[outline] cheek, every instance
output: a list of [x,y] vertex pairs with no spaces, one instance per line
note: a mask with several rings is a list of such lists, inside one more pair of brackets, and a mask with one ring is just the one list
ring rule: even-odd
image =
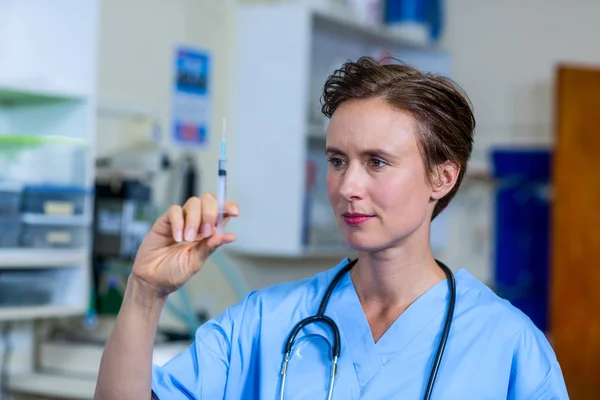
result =
[[337,189],[338,181],[337,183],[337,178],[332,174],[328,172],[326,178],[326,186],[328,195],[330,199],[332,199],[338,191]]
[[378,189],[370,191],[372,200],[388,211],[403,219],[410,218],[411,215],[418,218],[427,210],[430,193],[430,189],[424,179],[419,179],[420,174],[415,170],[414,173],[410,173],[392,176],[384,182],[378,182]]

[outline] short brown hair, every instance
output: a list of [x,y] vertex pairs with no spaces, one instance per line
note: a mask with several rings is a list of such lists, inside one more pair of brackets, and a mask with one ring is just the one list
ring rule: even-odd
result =
[[472,151],[475,120],[471,104],[467,96],[458,85],[448,78],[424,72],[400,62],[392,64],[382,64],[369,57],[363,57],[354,62],[349,61],[345,63],[330,76],[325,83],[321,100],[323,114],[330,118],[341,103],[350,99],[381,98],[393,107],[409,112],[418,123],[417,135],[425,167],[429,172],[428,181],[435,176],[436,166],[448,161],[457,163],[461,168],[455,185],[449,193],[437,202],[433,212],[432,219],[445,209],[457,192],[464,177]]

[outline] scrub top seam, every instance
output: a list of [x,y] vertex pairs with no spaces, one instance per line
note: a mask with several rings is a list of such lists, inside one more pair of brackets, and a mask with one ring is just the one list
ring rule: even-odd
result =
[[[341,339],[344,344],[346,349],[349,349],[350,357],[348,357],[348,361],[353,367],[356,377],[356,382],[359,389],[361,390],[368,385],[368,384],[373,378],[379,372],[383,366],[380,354],[375,347],[375,353],[378,362],[377,371],[373,373],[371,378],[362,385],[360,384],[361,380],[359,372],[356,370],[356,366],[354,360],[356,357],[353,351],[354,349],[349,343],[344,330],[340,328],[340,333]],[[338,311],[336,302],[332,302],[333,308],[337,319],[341,322]],[[363,334],[362,336],[363,342],[365,342],[365,338]],[[368,339],[372,339],[371,335]]]
[[[443,305],[439,311],[432,315],[428,322],[423,325],[421,329],[414,334],[411,339],[406,342],[403,346],[396,351],[394,356],[389,358],[389,359],[383,366],[387,365],[390,362],[395,358],[415,340],[416,340],[425,329],[429,328],[435,319],[442,313],[446,313],[448,309],[449,302],[450,290],[448,289],[446,293],[442,297],[446,297]],[[456,303],[457,305],[461,297],[472,289],[469,287],[463,291],[459,290],[459,286],[457,281],[456,286]],[[443,329],[443,325],[435,336],[441,335]],[[377,354],[379,355],[379,350],[376,345]],[[453,316],[453,320],[456,315],[455,313]],[[455,312],[456,310],[456,306],[455,304]]]
[[[216,351],[201,338],[197,338],[196,341],[197,342],[201,344],[200,350],[204,350],[206,349],[220,360],[222,360],[222,354],[220,354]],[[227,356],[225,360],[225,361],[228,365],[230,360],[229,361],[231,350],[231,343],[228,339],[227,342]]]
[[523,398],[523,400],[528,400],[533,399],[532,397],[544,384],[549,378],[554,368],[557,364],[553,362],[550,366],[548,371],[544,377],[540,382],[528,395]]
[[[392,357],[384,364],[381,366],[385,366],[399,356],[401,352],[405,350],[410,344],[420,336],[423,331],[429,327],[438,316],[442,313],[445,315],[448,309],[448,305],[449,303],[448,298],[450,294],[449,289],[445,297],[447,297],[441,310],[434,314],[430,319],[410,340],[406,342],[404,346],[396,351],[396,354]],[[459,301],[461,297],[473,289],[468,286],[465,291],[459,290],[458,281],[456,284],[456,297],[455,312],[452,319],[453,321],[456,316],[456,309]],[[435,337],[441,336],[443,329],[443,324]],[[446,349],[450,344],[450,334],[446,345]],[[376,346],[378,356],[379,355],[379,351]],[[442,318],[442,323],[446,319]],[[450,331],[450,333],[452,332],[452,325]],[[434,348],[437,349],[437,346]]]
[[[406,342],[404,346],[403,346],[397,350],[395,355],[389,358],[389,360],[381,365],[385,366],[399,356],[401,352],[403,352],[414,340],[418,338],[423,331],[428,328],[439,315],[446,310],[442,309],[432,316],[430,320],[417,332],[413,336],[410,340]],[[436,337],[441,334],[441,331],[436,334]],[[377,351],[377,352],[379,356],[379,351]]]

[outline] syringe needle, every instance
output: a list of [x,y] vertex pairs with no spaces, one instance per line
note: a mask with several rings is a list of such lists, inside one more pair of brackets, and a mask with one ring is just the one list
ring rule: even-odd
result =
[[217,199],[218,208],[217,231],[218,234],[222,234],[224,229],[223,226],[223,222],[225,211],[226,183],[226,144],[225,140],[226,120],[224,117],[222,127],[223,127],[221,144],[220,153],[218,164]]

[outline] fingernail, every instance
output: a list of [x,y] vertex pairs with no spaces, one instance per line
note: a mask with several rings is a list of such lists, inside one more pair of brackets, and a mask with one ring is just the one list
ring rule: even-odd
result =
[[177,230],[175,234],[175,241],[179,243],[181,243],[183,240],[183,235],[182,230]]
[[186,241],[191,242],[195,240],[197,231],[193,228],[190,228],[186,233]]
[[203,239],[208,237],[211,236],[212,232],[212,228],[211,224],[203,224],[201,227],[201,232],[200,230],[201,238]]
[[238,215],[239,213],[239,208],[236,206],[232,206],[230,210],[230,214],[233,215]]

